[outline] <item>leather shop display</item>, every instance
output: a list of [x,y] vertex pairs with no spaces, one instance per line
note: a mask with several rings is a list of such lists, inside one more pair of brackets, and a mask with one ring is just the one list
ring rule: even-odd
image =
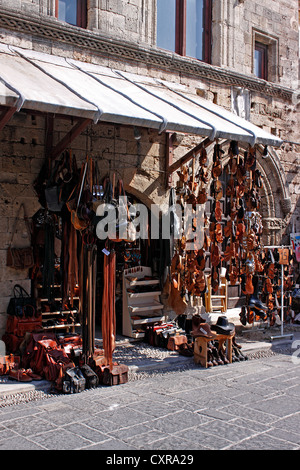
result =
[[[217,142],[214,146],[212,159],[210,163],[204,146],[200,151],[196,161],[195,155],[191,166],[184,165],[178,173],[179,179],[176,190],[176,200],[183,206],[190,203],[195,211],[198,204],[204,206],[204,241],[199,250],[189,251],[185,248],[189,238],[185,233],[175,246],[166,286],[169,293],[169,305],[177,315],[183,314],[192,299],[201,298],[205,306],[205,298],[209,287],[212,295],[218,293],[221,285],[221,273],[225,270],[228,286],[240,285],[244,301],[240,316],[242,325],[256,321],[264,322],[271,327],[278,321],[279,298],[281,289],[279,250],[266,250],[262,242],[263,225],[260,210],[261,201],[260,192],[263,177],[257,165],[256,148],[250,146],[242,155],[237,142],[231,141],[227,155]],[[287,319],[290,310],[293,281],[293,253],[289,251],[284,280],[284,299]],[[192,232],[197,228],[193,225]]]
[[[197,218],[193,218],[189,232],[176,239],[173,234],[178,220],[171,218],[171,240],[134,240],[129,210],[130,198],[127,206],[119,205],[119,196],[126,195],[122,181],[106,175],[101,176],[96,161],[87,156],[80,166],[71,151],[66,151],[55,161],[46,160],[34,185],[41,208],[33,216],[30,231],[32,260],[26,255],[15,256],[12,242],[8,259],[11,266],[30,269],[32,288],[30,294],[16,284],[8,309],[6,331],[3,337],[8,353],[0,363],[0,373],[19,381],[46,379],[52,382],[55,390],[60,393],[78,393],[87,388],[122,384],[128,382],[128,366],[114,362],[119,314],[123,314],[122,334],[141,339],[151,345],[194,358],[195,363],[208,367],[230,364],[235,361],[247,360],[235,338],[235,326],[229,323],[223,310],[215,325],[210,325],[199,313],[187,318],[186,312],[188,305],[206,305],[207,291],[217,294],[224,279],[231,286],[240,285],[245,303],[240,312],[242,326],[259,320],[272,326],[278,324],[278,312],[280,308],[282,251],[264,248],[262,241],[262,218],[260,213],[262,177],[256,162],[256,148],[250,147],[241,155],[237,142],[232,141],[226,154],[219,144],[215,143],[211,162],[204,146],[192,161],[192,166],[183,165],[178,173],[179,180],[176,188],[171,188],[169,203],[189,204],[195,212],[199,205],[204,208],[203,244],[195,250],[186,249],[197,228]],[[99,240],[95,232],[98,221],[97,208],[102,203],[110,203],[120,212],[126,213],[130,229],[126,240],[120,239],[118,232],[114,240]],[[284,295],[285,321],[291,316],[291,297],[293,290],[293,254],[289,252],[284,262]],[[163,310],[162,295],[166,296],[168,305],[175,313],[176,318],[170,322]],[[96,321],[101,326],[102,348],[95,346]],[[166,283],[161,284],[167,272]]]
[[[20,286],[16,285],[8,310],[6,331],[3,337],[9,357],[13,356],[18,359],[5,373],[20,381],[30,381],[34,374],[40,378],[45,378],[54,383],[56,389],[65,393],[76,393],[91,384],[91,377],[84,376],[83,366],[88,366],[97,376],[100,384],[114,385],[127,382],[127,366],[115,363],[113,357],[115,346],[116,328],[115,295],[116,287],[116,252],[124,253],[124,243],[120,240],[98,241],[95,231],[99,219],[96,214],[97,206],[104,202],[114,204],[118,210],[118,195],[125,196],[122,181],[115,182],[115,174],[112,182],[106,174],[100,182],[100,174],[96,163],[88,156],[79,167],[71,151],[66,151],[55,161],[46,160],[34,185],[41,207],[32,218],[32,224],[30,232],[34,265],[29,266],[32,286],[30,295]],[[95,328],[96,318],[102,328],[103,348],[100,352],[95,346]],[[81,334],[76,333],[75,327],[80,327]]]
[[226,316],[220,315],[215,325],[210,325],[198,314],[193,314],[189,327],[187,323],[181,323],[178,318],[171,322],[158,322],[146,327],[145,341],[152,346],[167,349],[171,351],[175,351],[181,355],[194,358],[194,362],[206,368],[221,365],[232,364],[230,363],[248,360],[248,357],[242,351],[242,347],[236,342],[235,335],[235,324],[229,323]]

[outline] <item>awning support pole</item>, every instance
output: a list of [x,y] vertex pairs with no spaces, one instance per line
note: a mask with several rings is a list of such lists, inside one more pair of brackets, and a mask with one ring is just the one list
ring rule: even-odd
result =
[[178,160],[170,166],[169,166],[167,171],[169,175],[170,175],[180,168],[183,165],[193,158],[196,153],[204,146],[205,148],[209,146],[212,142],[209,138],[207,138],[199,144]]
[[169,171],[169,169],[173,162],[174,149],[173,146],[172,135],[168,132],[166,132],[166,145],[165,166],[166,176],[165,181],[166,187],[167,189],[171,187],[172,183],[172,175]]
[[4,128],[7,123],[11,118],[17,110],[17,108],[15,107],[9,107],[11,108],[6,108],[6,109],[2,114],[0,118],[0,131]]
[[52,151],[51,154],[51,158],[54,159],[59,155],[67,148],[68,148],[75,138],[79,136],[86,128],[92,121],[91,119],[83,119],[78,121],[75,125],[66,135],[55,147]]

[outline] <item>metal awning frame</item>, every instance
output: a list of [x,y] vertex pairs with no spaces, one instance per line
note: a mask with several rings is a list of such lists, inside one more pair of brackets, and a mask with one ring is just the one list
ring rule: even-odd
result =
[[[2,50],[8,51],[7,58],[14,55],[46,76],[51,80],[62,86],[76,97],[77,101],[73,111],[70,101],[64,104],[68,115],[72,115],[77,105],[77,117],[92,119],[96,122],[103,120],[113,123],[132,125],[159,129],[160,133],[177,131],[206,137],[213,141],[217,139],[232,139],[242,142],[248,142],[252,145],[268,141],[268,145],[279,145],[281,140],[266,133],[260,133],[258,127],[239,118],[214,104],[206,102],[186,93],[182,93],[180,88],[161,80],[138,76],[107,68],[107,77],[118,77],[132,86],[130,93],[124,93],[122,87],[113,85],[101,78],[102,68],[91,73],[86,68],[86,64],[77,61],[65,59],[40,53],[36,53],[19,48],[11,46],[3,45]],[[124,109],[124,99],[136,107],[137,114],[131,109],[132,114],[124,115],[111,108],[102,109],[102,103],[85,95],[83,89],[74,87],[73,75],[70,82],[59,73],[54,72],[43,65],[43,63],[63,67],[65,63],[68,69],[78,70],[84,76],[88,76],[100,84],[112,93],[119,94]],[[23,89],[18,90],[18,85],[13,85],[13,78],[6,75],[0,79],[17,97],[17,102],[13,104],[18,110],[26,108],[26,94]],[[142,101],[145,96],[153,97],[154,103],[161,103],[168,107],[160,112],[166,111],[167,115],[161,114],[155,109],[155,105],[150,106]],[[170,112],[172,108],[188,119],[181,121],[180,114],[173,123]],[[47,103],[41,100],[39,111],[47,112]],[[138,113],[138,108],[153,116],[154,120]],[[144,94],[135,99],[135,92],[139,89]],[[81,109],[78,100],[87,105]],[[58,109],[63,102],[58,100],[56,105]],[[229,125],[222,128],[222,121]],[[53,107],[53,103],[49,105],[49,113]],[[9,66],[13,67],[13,63],[9,63],[7,71],[8,74]],[[9,113],[4,119],[9,119]],[[149,84],[155,85],[152,89]],[[64,113],[61,109],[56,111]],[[33,96],[33,102],[37,98]],[[52,113],[57,112],[52,109]],[[171,119],[172,123],[167,122]]]

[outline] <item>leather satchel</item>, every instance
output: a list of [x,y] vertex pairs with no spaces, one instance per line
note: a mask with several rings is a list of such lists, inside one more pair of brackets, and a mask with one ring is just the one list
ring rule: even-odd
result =
[[184,335],[178,335],[174,336],[170,336],[168,340],[167,347],[168,350],[174,351],[178,351],[181,349],[182,345],[187,344],[187,337]]
[[128,368],[125,364],[121,364],[115,363],[114,362],[112,370],[107,366],[101,367],[101,371],[100,382],[104,385],[111,386],[116,385],[123,384],[128,382]]
[[27,230],[29,241],[30,242],[28,247],[18,248],[12,246],[17,224],[19,217],[19,213],[16,219],[7,253],[7,266],[16,269],[28,269],[34,266],[34,261],[33,248],[31,245],[31,233],[29,224],[28,219],[26,213],[24,204],[20,204],[19,212],[23,208],[25,225]]

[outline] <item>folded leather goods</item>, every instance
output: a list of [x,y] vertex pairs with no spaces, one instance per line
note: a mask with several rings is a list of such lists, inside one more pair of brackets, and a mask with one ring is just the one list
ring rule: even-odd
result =
[[235,326],[233,323],[229,323],[227,317],[225,316],[219,316],[216,324],[211,326],[211,329],[215,331],[219,334],[224,334],[226,335],[233,334],[235,330]]

